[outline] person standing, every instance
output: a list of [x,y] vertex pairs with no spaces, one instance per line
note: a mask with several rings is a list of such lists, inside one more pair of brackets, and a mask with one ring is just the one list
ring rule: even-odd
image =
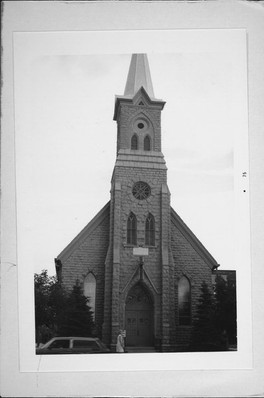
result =
[[120,330],[118,335],[117,337],[116,352],[119,352],[120,353],[124,352],[124,338],[122,332],[122,330]]

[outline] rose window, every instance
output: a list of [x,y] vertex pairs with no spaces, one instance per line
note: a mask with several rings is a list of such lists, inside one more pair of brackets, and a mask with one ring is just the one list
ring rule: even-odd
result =
[[136,183],[135,184],[132,189],[132,193],[135,198],[139,200],[143,200],[148,198],[150,196],[151,192],[150,186],[146,183],[141,181]]

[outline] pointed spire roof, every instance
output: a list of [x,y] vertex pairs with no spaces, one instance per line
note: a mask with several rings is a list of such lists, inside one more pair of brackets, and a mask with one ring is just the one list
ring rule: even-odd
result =
[[126,102],[132,102],[137,93],[142,90],[148,98],[149,102],[152,104],[159,105],[163,109],[165,102],[160,99],[155,98],[154,93],[147,56],[146,54],[132,54],[128,75],[124,93],[124,95],[115,95],[115,101],[114,120],[117,120],[117,116],[119,107],[121,101]]
[[133,54],[131,60],[127,80],[125,88],[124,96],[134,96],[141,87],[144,87],[145,91],[146,91],[150,98],[155,98],[152,83],[147,55],[145,54]]

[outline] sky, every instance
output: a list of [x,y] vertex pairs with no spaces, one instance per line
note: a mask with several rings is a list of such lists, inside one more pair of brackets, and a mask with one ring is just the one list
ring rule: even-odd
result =
[[[28,85],[23,98],[18,100],[16,128],[22,132],[17,139],[18,223],[24,250],[28,255],[27,261],[32,263],[35,272],[39,273],[43,269],[48,269],[50,275],[55,274],[54,259],[87,224],[110,199],[110,182],[116,156],[116,123],[113,118],[115,96],[124,94],[131,54],[59,55],[53,54],[34,57],[30,65],[30,74],[27,78]],[[162,149],[168,169],[168,184],[171,194],[171,205],[220,265],[222,269],[235,269],[233,252],[234,246],[234,131],[237,127],[237,110],[240,105],[239,93],[235,91],[236,71],[233,58],[216,50],[212,52],[148,54],[150,69],[155,97],[166,101],[162,116]]]

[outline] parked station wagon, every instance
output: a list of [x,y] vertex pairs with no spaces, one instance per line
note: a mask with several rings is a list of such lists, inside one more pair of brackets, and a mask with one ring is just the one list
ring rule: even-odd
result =
[[105,353],[109,353],[110,351],[100,340],[99,338],[70,337],[54,337],[44,345],[40,348],[36,349],[36,355],[59,354],[84,354]]

